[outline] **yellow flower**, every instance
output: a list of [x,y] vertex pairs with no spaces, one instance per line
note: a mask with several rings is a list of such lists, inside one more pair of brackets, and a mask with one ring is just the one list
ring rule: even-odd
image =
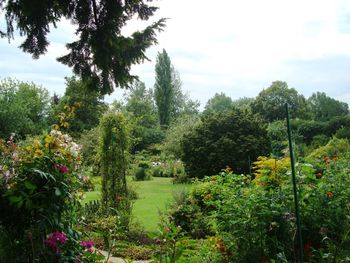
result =
[[59,130],[59,125],[55,124],[52,126],[53,131],[54,130]]
[[31,146],[27,146],[25,149],[28,151],[31,151],[32,149],[32,147]]
[[45,142],[47,143],[51,143],[53,141],[53,137],[49,135],[48,134],[45,138]]
[[35,157],[39,157],[43,155],[43,151],[40,149],[36,149],[34,155]]

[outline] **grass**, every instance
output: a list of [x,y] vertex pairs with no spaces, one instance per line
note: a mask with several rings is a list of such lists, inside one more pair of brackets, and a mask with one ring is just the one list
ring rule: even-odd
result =
[[[149,181],[136,181],[128,180],[129,184],[133,187],[138,194],[138,198],[135,202],[133,208],[133,219],[146,229],[145,230],[151,233],[156,233],[160,219],[159,214],[160,211],[165,211],[166,207],[172,200],[174,192],[176,193],[189,190],[190,185],[182,184],[173,184],[171,178],[162,178],[156,177]],[[86,199],[84,199],[83,204],[100,198],[100,178],[94,178],[95,191],[89,192],[86,193]]]
[[101,178],[99,177],[92,176],[90,177],[94,185],[94,191],[88,192],[87,191],[85,195],[85,199],[83,199],[81,203],[84,205],[85,204],[91,202],[89,201],[98,200],[100,199],[101,185]]

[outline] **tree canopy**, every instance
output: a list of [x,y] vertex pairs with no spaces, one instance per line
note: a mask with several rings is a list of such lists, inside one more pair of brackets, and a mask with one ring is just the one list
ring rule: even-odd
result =
[[88,89],[87,84],[80,80],[75,77],[66,78],[66,89],[65,93],[63,97],[59,99],[58,104],[53,107],[53,114],[52,119],[57,117],[59,113],[63,112],[66,106],[71,106],[77,103],[79,105],[76,109],[74,118],[70,122],[67,131],[72,135],[79,137],[81,133],[85,130],[89,130],[97,126],[98,126],[100,118],[102,117],[103,113],[107,111],[108,107],[106,103],[104,103],[102,98],[97,91],[92,90]]
[[164,136],[159,124],[155,107],[153,99],[153,95],[151,90],[147,90],[145,84],[139,81],[135,81],[132,86],[125,95],[126,103],[125,107],[122,107],[129,122],[132,139],[131,152],[134,153],[142,150],[148,147],[153,144],[158,143],[162,140]]
[[48,114],[50,100],[47,90],[32,83],[21,82],[13,79],[4,79],[0,81],[0,137],[4,138],[8,138],[11,133],[15,133],[19,136],[23,138],[27,135],[39,134],[47,125],[46,119]]
[[164,127],[168,127],[170,123],[180,116],[187,115],[194,115],[198,114],[199,110],[198,110],[200,103],[196,100],[191,100],[187,94],[183,92],[182,87],[182,83],[180,76],[178,72],[172,64],[169,56],[167,52],[163,48],[162,52],[159,52],[157,56],[157,60],[155,68],[156,78],[154,86],[154,98],[158,113],[160,125]]
[[277,120],[281,120],[285,118],[285,112],[284,107],[285,103],[288,103],[292,117],[303,117],[306,111],[306,102],[305,97],[301,95],[293,88],[289,88],[286,82],[280,81],[274,81],[269,88],[265,89],[259,93],[255,100],[251,105],[253,113],[256,113],[263,117],[266,121],[271,122]]
[[188,133],[184,134],[181,144],[182,146],[182,157],[187,173],[192,177],[198,177],[200,178],[218,173],[227,166],[231,167],[235,173],[249,173],[249,160],[254,161],[259,155],[268,155],[270,151],[270,142],[265,128],[262,122],[253,115],[244,111],[236,110],[232,111],[206,115],[198,125]]
[[231,111],[233,108],[233,103],[232,99],[222,92],[220,93],[221,94],[217,93],[210,99],[208,101],[206,105],[203,113],[206,114],[212,113],[225,112]]
[[336,100],[326,95],[326,93],[322,92],[317,92],[312,94],[312,95],[308,100],[308,104],[310,108],[312,116],[313,119],[316,120],[325,121],[337,116],[345,116],[349,114],[348,106],[347,103]]
[[77,27],[76,32],[78,39],[66,45],[70,53],[57,59],[60,62],[73,68],[73,72],[81,77],[84,81],[88,82],[90,87],[103,94],[112,93],[115,87],[127,87],[136,76],[131,75],[129,71],[132,64],[139,63],[146,59],[145,50],[157,41],[155,35],[165,27],[165,19],[161,19],[148,26],[143,30],[134,32],[131,36],[123,36],[121,31],[128,21],[136,16],[142,20],[148,20],[158,8],[148,4],[153,0],[127,0],[123,1],[103,0],[82,1],[78,0],[60,0],[56,1],[38,0],[34,1],[20,0],[0,0],[0,10],[4,12],[7,25],[6,32],[0,31],[2,37],[8,37],[9,40],[14,37],[16,27],[19,31],[20,35],[26,37],[20,47],[23,51],[32,54],[33,58],[37,58],[46,52],[49,44],[47,36],[51,28],[56,26],[61,19],[66,19],[70,21]]
[[163,49],[162,53],[158,53],[157,58],[155,69],[156,75],[156,81],[154,87],[154,96],[158,111],[160,123],[162,126],[166,126],[170,124],[171,112],[173,108],[173,105],[175,93],[173,80],[172,67],[170,58],[165,50]]

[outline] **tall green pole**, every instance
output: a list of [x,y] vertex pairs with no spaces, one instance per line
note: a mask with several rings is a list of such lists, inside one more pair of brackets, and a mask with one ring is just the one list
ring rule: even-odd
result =
[[291,131],[289,113],[288,104],[286,103],[285,105],[287,121],[287,127],[288,135],[289,147],[291,164],[292,174],[293,189],[294,195],[295,212],[296,216],[297,230],[297,235],[299,246],[299,259],[301,263],[303,263],[303,245],[301,231],[300,217],[298,201],[298,196],[296,182],[294,159],[293,148]]

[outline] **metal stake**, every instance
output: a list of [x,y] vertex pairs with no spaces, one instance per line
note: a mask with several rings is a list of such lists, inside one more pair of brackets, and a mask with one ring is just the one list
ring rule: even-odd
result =
[[298,197],[296,182],[295,170],[294,163],[294,159],[293,148],[291,131],[289,114],[288,105],[286,102],[285,107],[286,111],[287,127],[288,135],[289,147],[291,164],[292,174],[293,189],[294,195],[294,200],[296,217],[297,229],[297,234],[299,246],[299,255],[300,263],[303,263],[303,245],[301,231],[300,216],[299,212]]

